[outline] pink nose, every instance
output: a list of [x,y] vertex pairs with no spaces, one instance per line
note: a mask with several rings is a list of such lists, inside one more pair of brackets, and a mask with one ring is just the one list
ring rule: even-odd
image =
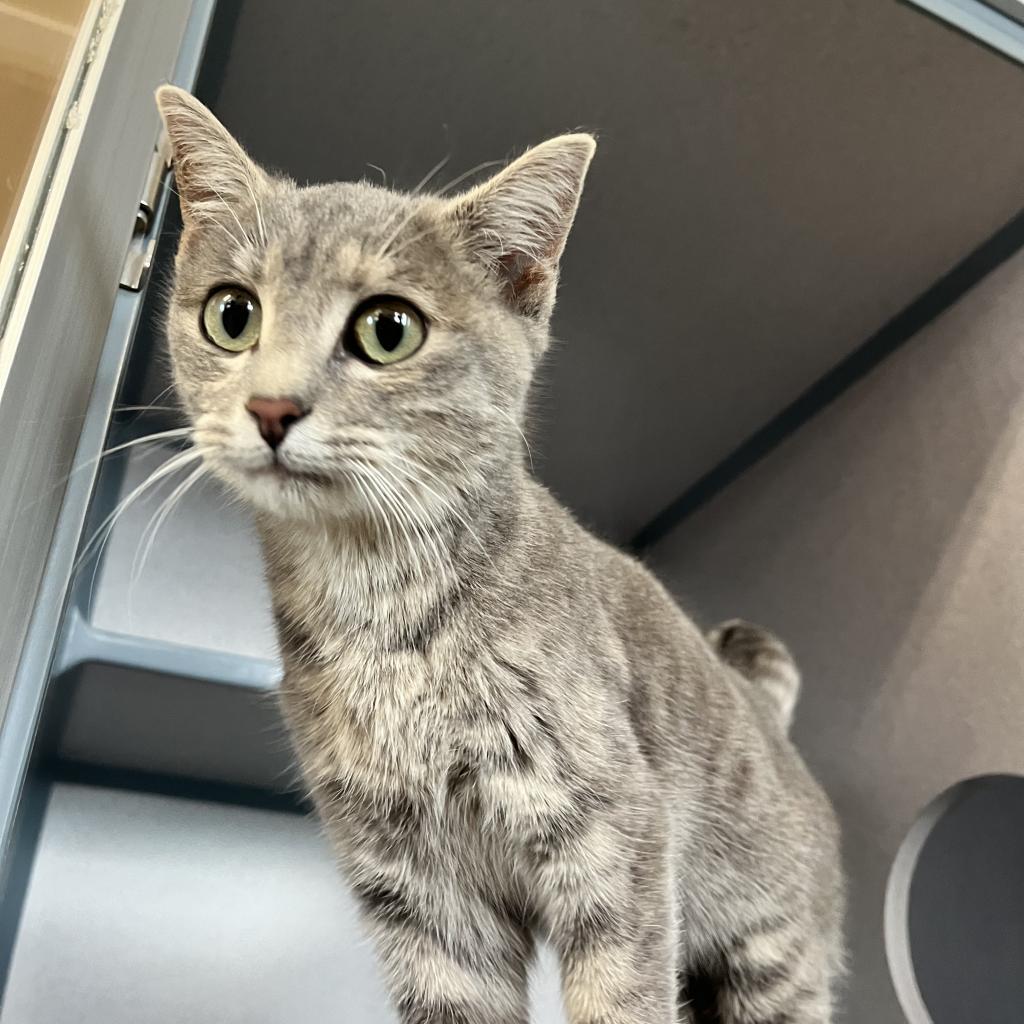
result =
[[258,423],[261,436],[270,448],[274,450],[281,444],[291,426],[307,413],[292,400],[283,398],[252,397],[246,405],[246,409]]

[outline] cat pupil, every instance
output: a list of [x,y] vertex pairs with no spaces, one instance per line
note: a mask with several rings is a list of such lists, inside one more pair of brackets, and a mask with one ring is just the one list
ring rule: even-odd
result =
[[222,302],[221,311],[222,324],[227,334],[233,339],[239,338],[246,326],[249,318],[249,304],[233,298],[227,298]]
[[375,329],[377,340],[386,351],[391,352],[395,350],[400,343],[404,334],[405,316],[397,311],[384,310],[377,314]]

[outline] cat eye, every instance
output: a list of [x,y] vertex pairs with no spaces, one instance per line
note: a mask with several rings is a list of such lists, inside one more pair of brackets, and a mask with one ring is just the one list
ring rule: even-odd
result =
[[218,289],[207,299],[202,315],[202,325],[206,337],[218,347],[231,352],[240,352],[253,347],[259,339],[261,320],[261,307],[253,294],[235,285]]
[[398,362],[410,356],[420,348],[425,341],[427,330],[425,318],[414,306],[398,298],[376,296],[363,302],[353,314],[346,329],[345,344],[346,349],[366,362],[384,365]]

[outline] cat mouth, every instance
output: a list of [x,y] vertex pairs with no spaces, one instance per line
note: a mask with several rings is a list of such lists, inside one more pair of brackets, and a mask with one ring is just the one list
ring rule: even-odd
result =
[[333,481],[326,475],[287,466],[276,458],[273,463],[252,471],[253,476],[265,479],[269,478],[284,481],[295,481],[323,486],[328,486]]

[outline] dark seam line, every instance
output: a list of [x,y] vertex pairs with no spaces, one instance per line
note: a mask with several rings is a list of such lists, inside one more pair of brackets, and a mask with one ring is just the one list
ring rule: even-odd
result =
[[708,472],[683,492],[636,533],[628,546],[634,553],[641,554],[663,538],[683,520],[698,510],[871,371],[887,357],[952,306],[972,288],[1024,246],[1024,214],[1023,210],[939,279],[924,292]]
[[200,779],[97,765],[64,759],[52,759],[41,764],[39,774],[47,783],[59,783],[120,790],[234,806],[240,806],[279,812],[304,814],[311,812],[311,805],[297,792],[265,790],[255,786],[208,781]]

